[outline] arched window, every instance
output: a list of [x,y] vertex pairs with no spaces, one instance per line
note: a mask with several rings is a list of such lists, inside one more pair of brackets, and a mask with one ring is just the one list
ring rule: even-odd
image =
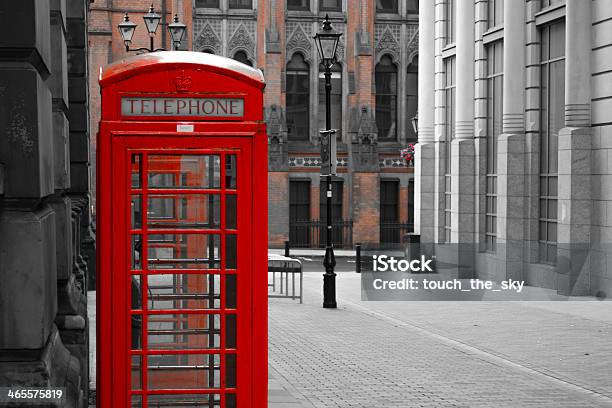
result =
[[389,55],[384,55],[376,66],[375,71],[376,101],[376,122],[378,130],[378,138],[382,141],[392,141],[396,140],[397,132],[397,68]]
[[286,120],[289,140],[309,140],[309,118],[310,114],[309,109],[309,96],[310,92],[309,85],[309,67],[301,54],[295,53],[286,68]]
[[253,66],[253,64],[248,58],[247,54],[243,51],[237,51],[234,55],[233,59],[249,66]]
[[407,139],[416,141],[417,137],[412,126],[412,120],[416,115],[418,107],[418,57],[415,57],[408,66],[406,80],[406,119]]
[[214,51],[210,49],[203,49],[202,52],[205,53],[214,54]]
[[[330,107],[331,105],[331,128],[339,130],[336,134],[337,137],[341,138],[342,122],[342,67],[338,64],[334,64],[332,68],[331,85],[332,85],[331,92]],[[326,129],[326,101],[324,68],[320,65],[319,78],[319,109],[318,113],[319,129]]]

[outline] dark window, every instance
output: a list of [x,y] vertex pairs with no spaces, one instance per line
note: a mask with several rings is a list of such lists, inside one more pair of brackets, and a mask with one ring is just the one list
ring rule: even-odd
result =
[[410,13],[418,13],[419,9],[419,1],[417,0],[407,0],[407,12]]
[[492,252],[496,251],[497,233],[496,235],[497,219],[497,151],[498,139],[502,132],[502,119],[503,111],[502,107],[503,97],[503,43],[499,41],[491,44],[487,47],[487,107],[488,111],[487,118],[487,170],[486,201],[486,228],[485,232],[486,250]]
[[229,8],[232,9],[252,9],[252,0],[229,0]]
[[376,11],[379,13],[397,13],[398,11],[398,1],[396,0],[376,0]]
[[[331,86],[332,84],[330,101],[331,111],[331,128],[339,131],[335,134],[339,138],[341,137],[342,121],[342,77],[341,68],[337,63],[332,67]],[[326,129],[326,106],[325,79],[324,72],[321,68],[319,75],[319,106],[318,111],[319,129]]]
[[375,73],[376,99],[376,123],[378,130],[378,139],[384,141],[392,141],[396,140],[397,130],[397,68],[390,56],[385,55],[376,66]]
[[445,13],[447,34],[446,37],[446,44],[451,44],[455,42],[456,32],[456,0],[446,0],[445,7],[444,6]]
[[309,0],[287,0],[287,9],[290,10],[309,10]]
[[399,215],[399,180],[380,180],[380,243],[400,243]]
[[415,57],[407,69],[406,86],[406,118],[407,140],[417,141],[417,136],[414,131],[412,124],[412,120],[417,113],[418,105],[418,57]]
[[539,229],[539,261],[555,265],[557,248],[557,182],[558,160],[558,132],[564,127],[565,85],[565,22],[560,22],[542,27],[541,34],[541,78],[540,97],[541,101],[540,132],[540,178]]
[[454,138],[455,132],[455,119],[456,79],[456,67],[455,56],[444,59],[445,73],[445,164],[445,177],[444,200],[444,242],[450,243],[451,239],[451,148],[451,143]]
[[290,180],[289,204],[290,206],[290,242],[293,247],[306,247],[310,246],[310,196],[311,184],[309,180]]
[[342,0],[320,0],[320,10],[323,11],[341,11],[342,4]]
[[196,7],[199,8],[219,8],[220,6],[220,1],[218,0],[196,0]]
[[233,59],[247,65],[252,66],[253,66],[252,62],[249,60],[247,54],[243,51],[239,51],[235,53]]
[[565,2],[565,0],[543,0],[542,3],[542,8],[545,8],[553,5],[560,4]]
[[309,85],[309,67],[301,54],[296,53],[287,65],[286,78],[286,117],[288,136],[290,140],[309,140],[309,121],[310,107],[309,98],[310,94]]
[[[343,232],[344,232],[342,224],[343,218],[343,180],[332,180],[332,197],[331,218],[332,224],[334,227],[332,231],[332,241],[336,246],[341,247],[343,242]],[[320,218],[321,222],[320,239],[320,244],[325,245],[326,241],[327,207],[327,185],[325,179],[322,179],[320,185]]]
[[491,28],[502,24],[504,19],[503,8],[504,10],[504,0],[488,0],[488,24],[489,28]]

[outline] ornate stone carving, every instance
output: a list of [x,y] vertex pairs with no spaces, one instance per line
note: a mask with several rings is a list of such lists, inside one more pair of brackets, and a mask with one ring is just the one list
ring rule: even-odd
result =
[[399,61],[399,49],[400,51],[399,37],[400,36],[393,32],[399,30],[399,26],[392,26],[388,24],[378,26],[376,30],[375,47],[377,59],[378,60],[382,54],[389,54],[393,55],[395,61]]
[[242,50],[242,51],[246,52],[249,59],[254,60],[255,58],[254,51],[255,47],[255,43],[247,28],[246,28],[244,24],[240,24],[233,34],[228,44],[229,54],[227,54],[231,57],[238,51]]
[[301,51],[304,55],[305,59],[311,59],[311,42],[309,38],[301,25],[297,24],[294,30],[290,36],[286,47],[287,52],[286,55],[287,59],[290,59],[296,51]]
[[221,53],[221,41],[210,23],[206,22],[201,30],[196,37],[194,43],[194,51],[212,50],[215,54],[220,55]]
[[269,151],[269,171],[286,171],[288,167],[287,132],[284,115],[282,108],[275,104],[274,104],[266,109],[266,120],[268,137]]
[[408,55],[408,63],[410,63],[418,53],[419,46],[419,42],[418,27],[412,27],[412,25],[409,29],[409,39],[407,43],[406,52],[407,57]]
[[357,133],[351,144],[351,148],[353,167],[355,171],[379,171],[379,164],[377,146],[377,130],[373,115],[370,109],[366,106],[362,106],[359,117],[359,125]]

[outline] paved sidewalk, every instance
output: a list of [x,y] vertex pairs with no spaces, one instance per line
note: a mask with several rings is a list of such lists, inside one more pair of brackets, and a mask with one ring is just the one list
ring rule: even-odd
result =
[[307,400],[315,407],[402,407],[612,407],[612,302],[361,302],[359,274],[339,273],[337,282],[339,310],[330,310],[321,308],[321,273],[304,273],[305,305],[279,299],[270,300],[270,365]]

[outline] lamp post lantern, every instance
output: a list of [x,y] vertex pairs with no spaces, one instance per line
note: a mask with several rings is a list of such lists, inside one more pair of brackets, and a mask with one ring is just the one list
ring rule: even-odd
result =
[[411,120],[412,125],[415,135],[418,135],[418,110],[417,112],[413,118]]
[[[125,45],[127,52],[147,52],[164,51],[164,48],[154,48],[154,38],[162,17],[155,12],[153,5],[151,5],[148,12],[143,17],[144,22],[150,38],[150,44],[149,48],[143,47],[135,49],[129,49],[137,26],[134,22],[130,21],[127,11],[124,16],[124,20],[118,25],[119,30]],[[178,50],[186,30],[186,25],[178,21],[178,15],[175,15],[172,23],[168,25],[168,29],[171,35],[174,50]]]
[[328,152],[322,159],[326,159],[330,162],[328,166],[322,166],[322,169],[327,168],[326,172],[321,176],[326,178],[326,246],[324,262],[325,271],[323,288],[324,296],[323,308],[337,308],[336,296],[335,279],[336,275],[334,271],[336,263],[333,249],[332,236],[332,174],[334,171],[336,163],[331,163],[336,157],[334,150],[335,146],[331,139],[336,137],[335,132],[331,128],[331,69],[337,61],[337,57],[336,53],[341,33],[336,32],[332,27],[328,15],[326,15],[321,29],[314,37],[318,52],[320,61],[324,68],[326,104],[326,129],[321,134],[322,152]]

